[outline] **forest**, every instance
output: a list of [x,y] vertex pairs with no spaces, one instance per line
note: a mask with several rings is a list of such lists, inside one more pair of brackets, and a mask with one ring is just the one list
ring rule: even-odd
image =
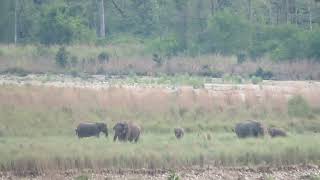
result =
[[80,44],[101,46],[117,42],[132,42],[142,44],[154,57],[168,58],[179,55],[189,56],[193,57],[206,54],[234,55],[241,59],[249,58],[254,60],[264,57],[278,61],[297,61],[301,60],[320,61],[320,2],[316,0],[191,0],[13,0],[1,0],[0,5],[0,44],[19,44],[23,45],[30,44],[42,44],[47,46],[56,45],[71,45]]

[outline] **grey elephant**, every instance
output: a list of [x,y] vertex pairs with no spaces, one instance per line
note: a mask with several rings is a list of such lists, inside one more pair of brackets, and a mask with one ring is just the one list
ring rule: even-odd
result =
[[235,132],[239,138],[254,137],[264,136],[265,132],[264,126],[259,122],[251,120],[249,120],[244,122],[238,123],[236,124],[235,128]]
[[285,131],[281,129],[273,127],[269,128],[268,127],[268,132],[271,137],[286,137],[287,135]]
[[99,137],[101,132],[103,132],[107,138],[108,134],[108,130],[107,125],[106,123],[80,123],[75,130],[76,134],[79,138],[88,137],[94,136]]
[[174,133],[177,139],[179,139],[183,137],[184,135],[184,129],[180,127],[176,128],[174,128]]
[[115,142],[118,138],[119,141],[127,141],[127,140],[131,142],[137,142],[139,139],[141,131],[141,129],[139,125],[135,123],[131,122],[118,122],[113,128],[115,132],[114,139]]

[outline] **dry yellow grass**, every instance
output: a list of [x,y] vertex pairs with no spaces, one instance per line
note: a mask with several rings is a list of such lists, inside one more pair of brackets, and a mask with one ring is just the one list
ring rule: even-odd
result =
[[2,85],[0,89],[0,105],[27,106],[37,106],[56,107],[69,106],[74,108],[79,107],[87,108],[92,107],[101,107],[102,109],[115,108],[121,108],[142,111],[153,111],[164,112],[170,110],[171,105],[176,105],[188,109],[192,109],[198,107],[211,111],[216,111],[215,107],[219,107],[219,110],[231,107],[244,107],[248,109],[261,106],[269,106],[280,112],[285,111],[288,99],[295,95],[302,95],[313,108],[320,108],[320,95],[319,97],[320,87],[318,84],[311,84],[307,82],[301,84],[293,82],[290,86],[283,82],[283,84],[273,85],[268,84],[262,85],[232,85],[214,84],[207,89],[196,89],[187,86],[177,87],[173,89],[159,86],[147,87],[109,85],[98,87],[92,84],[91,88],[89,83],[86,88],[74,87],[66,87],[74,84],[61,84],[65,87],[45,86],[40,86],[24,85],[18,88],[14,85]]

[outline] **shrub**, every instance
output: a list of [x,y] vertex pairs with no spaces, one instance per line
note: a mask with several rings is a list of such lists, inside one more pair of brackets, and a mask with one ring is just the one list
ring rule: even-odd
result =
[[261,77],[252,76],[251,78],[251,82],[254,84],[257,84],[263,81]]
[[200,71],[199,71],[198,75],[205,76],[210,76],[216,78],[221,78],[223,74],[223,72],[212,67],[211,67],[207,64],[202,66]]
[[226,74],[222,77],[222,78],[224,82],[234,83],[239,84],[241,84],[243,81],[241,76],[237,76]]
[[169,37],[165,37],[162,39],[158,38],[150,42],[147,46],[148,51],[150,51],[159,54],[160,56],[164,56],[169,58],[173,56],[177,55],[180,50],[179,44],[177,39],[176,36],[167,36]]
[[98,56],[98,59],[100,63],[108,63],[109,61],[109,54],[108,53],[104,51],[105,52],[101,52]]
[[241,52],[237,54],[237,62],[238,64],[242,64],[246,59],[247,57],[245,52]]
[[156,64],[159,68],[160,67],[163,65],[163,61],[162,57],[155,53],[154,52],[152,59]]
[[9,68],[3,71],[2,73],[5,74],[12,74],[23,77],[23,76],[27,76],[30,72],[27,71],[21,68],[17,67],[12,67],[14,68]]
[[311,114],[311,109],[308,103],[302,96],[298,95],[297,96],[293,96],[288,102],[288,115],[292,117],[309,117]]
[[64,46],[60,47],[57,53],[55,58],[57,65],[63,68],[65,68],[67,66],[69,54]]
[[179,176],[173,171],[172,171],[169,176],[168,179],[169,180],[179,180]]
[[268,80],[272,78],[273,77],[273,73],[270,71],[263,70],[260,66],[255,72],[256,73],[250,74],[250,77],[255,76],[255,77],[259,77],[265,80]]
[[41,45],[37,45],[35,49],[34,55],[37,56],[41,56],[46,57],[52,54],[52,53],[48,47]]

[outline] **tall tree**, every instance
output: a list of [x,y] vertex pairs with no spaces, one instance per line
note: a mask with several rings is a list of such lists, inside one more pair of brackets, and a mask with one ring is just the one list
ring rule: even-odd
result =
[[104,0],[100,0],[99,4],[100,14],[100,24],[99,28],[100,28],[99,32],[99,36],[103,38],[106,36],[105,25],[105,13]]
[[18,22],[17,14],[18,8],[18,0],[15,0],[14,16],[14,41],[15,45],[17,43],[18,35],[17,36]]

